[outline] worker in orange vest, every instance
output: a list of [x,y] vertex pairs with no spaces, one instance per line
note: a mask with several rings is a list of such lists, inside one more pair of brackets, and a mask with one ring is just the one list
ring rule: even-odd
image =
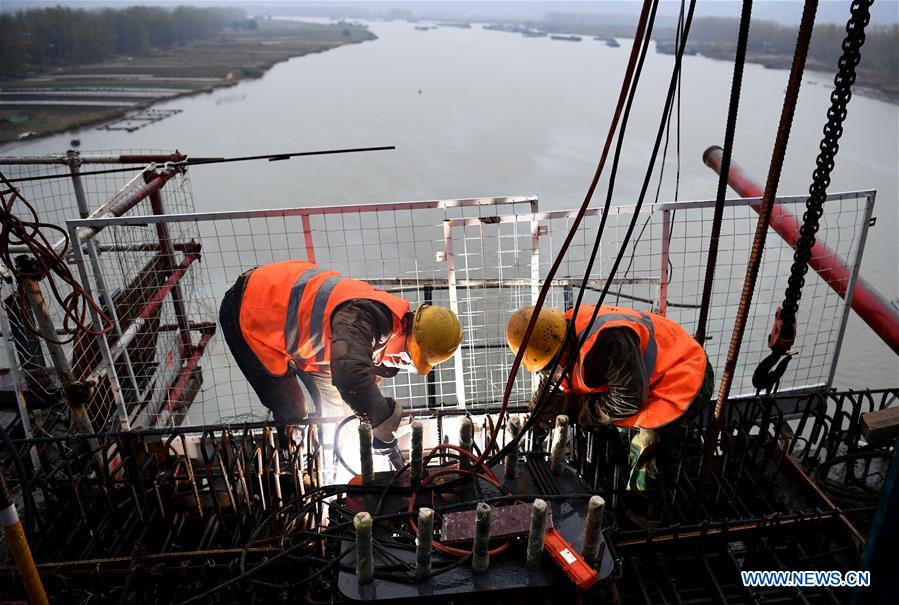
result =
[[452,356],[464,335],[457,316],[450,309],[424,304],[412,312],[408,301],[306,261],[284,261],[261,266],[241,275],[222,300],[219,319],[227,343],[241,371],[280,426],[304,419],[307,411],[305,398],[296,378],[305,384],[320,416],[340,416],[348,413],[347,407],[371,423],[376,446],[386,448],[394,441],[404,408],[392,398],[383,396],[378,388],[379,378],[395,376],[401,369],[416,370],[423,375]]
[[[541,422],[546,425],[559,413],[567,413],[582,429],[595,430],[609,426],[639,429],[630,441],[629,472],[624,504],[629,517],[641,526],[651,526],[660,522],[661,506],[677,473],[677,463],[688,424],[710,400],[714,384],[714,372],[701,346],[679,325],[663,316],[622,307],[601,306],[594,322],[590,323],[595,307],[582,304],[575,318],[573,310],[567,312],[554,308],[541,308],[522,360],[525,369],[543,374],[542,385],[530,402],[533,409],[543,389],[560,380],[561,391],[543,410]],[[520,348],[534,308],[526,307],[515,312],[507,323],[507,342],[515,354]],[[558,356],[556,376],[547,376],[552,361]],[[570,372],[563,378],[562,371],[570,364]],[[574,329],[568,332],[568,325],[573,322]]]

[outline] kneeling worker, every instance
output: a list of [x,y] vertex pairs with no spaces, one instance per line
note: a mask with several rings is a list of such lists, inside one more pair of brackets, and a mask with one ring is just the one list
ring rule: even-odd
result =
[[337,416],[349,413],[345,406],[371,423],[376,447],[389,452],[404,411],[398,401],[382,395],[378,387],[380,377],[392,377],[401,369],[414,369],[424,376],[436,365],[452,357],[463,336],[457,316],[449,309],[423,304],[413,314],[406,300],[305,261],[285,261],[258,267],[240,276],[223,298],[220,309],[220,323],[228,345],[240,369],[279,425],[301,421],[307,413],[305,398],[296,378],[303,381],[321,416]]
[[[591,430],[611,426],[640,429],[631,440],[629,461],[630,471],[625,496],[625,504],[629,518],[645,527],[659,523],[661,503],[675,479],[679,454],[683,444],[686,426],[710,400],[714,384],[713,370],[702,348],[680,325],[662,316],[621,307],[602,306],[593,324],[587,329],[595,307],[582,305],[574,319],[572,309],[567,312],[554,308],[542,308],[523,356],[522,365],[529,371],[543,373],[544,380],[531,402],[532,410],[541,391],[549,385],[548,371],[552,361],[558,356],[556,382],[573,358],[571,371],[561,384],[561,393],[544,408],[544,421],[565,412],[584,429]],[[513,352],[518,353],[534,308],[529,306],[514,312],[507,324],[507,341]],[[567,325],[573,321],[574,325],[569,337],[565,338]],[[587,333],[581,349],[577,344]]]

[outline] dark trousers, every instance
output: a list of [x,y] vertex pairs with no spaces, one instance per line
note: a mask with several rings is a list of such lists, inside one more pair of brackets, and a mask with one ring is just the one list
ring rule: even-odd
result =
[[690,425],[710,403],[714,387],[714,371],[708,360],[703,383],[685,413],[675,421],[657,429],[640,429],[631,437],[629,452],[629,474],[625,495],[625,504],[632,519],[644,526],[653,525],[655,520],[659,518],[665,502],[669,501],[676,486],[678,471]]
[[274,375],[269,372],[248,345],[240,329],[239,323],[240,309],[247,275],[242,275],[223,297],[220,307],[219,318],[222,332],[226,342],[238,366],[258,396],[262,404],[271,410],[275,421],[281,425],[296,422],[306,417],[307,409],[304,393],[297,380],[297,376],[302,380],[309,392],[317,409],[320,409],[319,392],[314,381],[304,373],[300,372],[295,373],[289,369],[286,373],[280,376]]

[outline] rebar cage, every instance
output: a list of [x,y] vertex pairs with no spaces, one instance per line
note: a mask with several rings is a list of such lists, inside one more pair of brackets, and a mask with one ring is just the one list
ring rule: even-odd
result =
[[[512,357],[505,343],[505,320],[514,309],[532,303],[576,213],[571,211],[538,212],[536,197],[514,197],[204,213],[194,213],[189,180],[182,166],[152,165],[126,183],[97,213],[67,222],[70,238],[83,244],[72,248],[68,258],[115,324],[111,334],[96,339],[78,338],[69,348],[77,379],[93,379],[94,391],[88,408],[95,430],[263,419],[267,414],[232,360],[217,327],[218,302],[240,273],[277,260],[306,259],[405,297],[413,304],[428,302],[450,306],[460,315],[466,337],[456,356],[426,377],[403,373],[381,387],[409,408],[489,410],[500,402]],[[697,320],[713,201],[649,204],[639,211],[637,226],[604,302],[666,314],[692,332]],[[849,282],[827,284],[818,274],[808,274],[798,321],[801,328],[794,348],[800,352],[780,382],[781,391],[831,385],[874,200],[873,191],[829,195],[818,237],[853,270]],[[758,200],[728,200],[712,297],[706,349],[714,368],[721,368],[727,352]],[[635,208],[624,205],[611,208],[591,276],[583,278],[603,215],[592,208],[579,228],[552,285],[547,304],[569,308],[584,285],[584,304],[597,301]],[[786,282],[793,249],[773,233],[768,240],[732,392],[751,396],[751,372],[766,353],[767,333]],[[23,382],[39,391],[46,384],[41,373],[40,342],[26,347],[22,318],[8,304],[7,361],[18,360]],[[513,403],[524,403],[531,394],[534,379],[521,371],[513,389]],[[798,214],[805,196],[777,198],[782,207]],[[127,212],[108,212],[128,200]],[[157,180],[163,181],[153,193],[146,188]],[[32,194],[41,200],[43,180]],[[53,188],[50,201],[64,197]]]

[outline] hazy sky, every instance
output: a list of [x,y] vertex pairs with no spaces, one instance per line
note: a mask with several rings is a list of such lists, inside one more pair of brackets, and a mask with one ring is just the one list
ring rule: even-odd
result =
[[[329,9],[335,10],[348,9],[363,10],[373,15],[382,14],[394,8],[410,10],[418,17],[536,19],[549,12],[600,13],[623,15],[637,14],[641,3],[636,0],[545,1],[495,0],[484,1],[476,0],[418,0],[406,2],[394,2],[379,0],[332,1],[324,0],[299,2],[295,0],[169,0],[162,1],[107,0],[1,0],[0,5],[5,12],[28,7],[60,4],[90,8],[105,6],[194,4],[243,6],[250,10],[276,14],[280,10],[294,14],[310,13],[323,14]],[[802,0],[755,0],[753,8],[754,18],[773,20],[783,23],[798,23],[802,5]],[[737,0],[698,0],[697,11],[698,16],[739,16],[741,2]],[[846,22],[850,0],[820,0],[817,22]],[[899,0],[877,0],[872,7],[872,22],[877,24],[896,23],[899,19]],[[676,15],[679,5],[679,0],[662,0],[660,15]]]

